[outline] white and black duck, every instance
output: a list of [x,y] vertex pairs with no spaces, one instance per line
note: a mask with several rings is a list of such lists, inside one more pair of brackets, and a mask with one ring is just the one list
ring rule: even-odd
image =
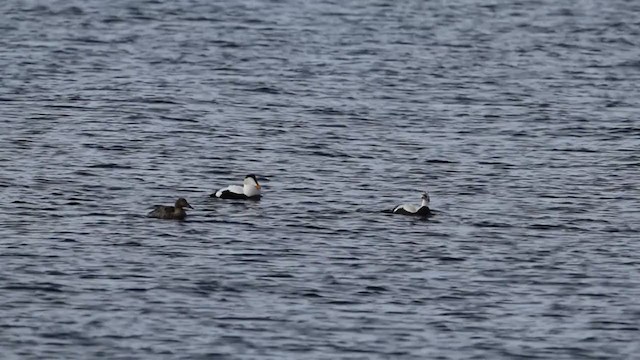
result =
[[221,189],[210,195],[212,197],[224,199],[260,200],[261,196],[261,186],[258,181],[255,175],[249,173],[244,179],[242,186],[236,185],[230,185],[225,188]]
[[407,215],[416,216],[423,216],[423,217],[431,215],[432,213],[429,207],[430,199],[429,195],[426,191],[421,194],[421,203],[419,207],[413,204],[402,204],[395,207],[391,212],[395,214]]

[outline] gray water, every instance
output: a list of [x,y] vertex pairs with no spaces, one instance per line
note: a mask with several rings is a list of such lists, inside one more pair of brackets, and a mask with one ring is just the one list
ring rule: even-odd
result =
[[[637,359],[640,348],[640,191],[640,84],[640,2],[619,0],[541,1],[248,1],[165,0],[135,1],[7,1],[0,3],[0,347],[5,359],[339,359]],[[209,198],[214,190],[240,182],[247,173],[256,173],[263,186],[263,200],[249,203]],[[185,222],[145,218],[151,205],[172,203],[182,195],[194,206]],[[419,203],[421,190],[429,190],[435,217],[419,219],[380,212],[401,203]]]

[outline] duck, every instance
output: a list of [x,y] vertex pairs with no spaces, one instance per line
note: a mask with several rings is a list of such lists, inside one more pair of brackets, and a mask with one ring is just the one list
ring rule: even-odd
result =
[[155,205],[153,210],[148,213],[147,217],[150,217],[163,219],[184,220],[187,214],[186,213],[185,208],[194,208],[183,198],[178,198],[173,206]]
[[221,189],[210,195],[210,197],[225,199],[259,200],[261,197],[260,191],[261,187],[255,175],[251,174],[245,176],[242,186],[236,185],[230,185],[225,188]]
[[395,214],[407,215],[418,216],[427,216],[431,215],[431,211],[429,207],[430,199],[428,192],[424,191],[421,196],[421,204],[419,207],[415,205],[411,204],[402,204],[395,207],[391,212]]

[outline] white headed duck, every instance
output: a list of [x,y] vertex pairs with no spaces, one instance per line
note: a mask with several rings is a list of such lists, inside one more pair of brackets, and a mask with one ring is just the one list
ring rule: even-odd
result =
[[402,204],[395,207],[392,211],[392,213],[397,214],[419,216],[427,216],[431,214],[431,211],[429,207],[430,199],[429,195],[426,191],[421,194],[421,205],[417,206],[412,204]]
[[234,185],[230,185],[225,188],[219,190],[213,194],[211,194],[211,197],[226,199],[244,199],[259,200],[261,196],[260,194],[261,186],[258,181],[255,175],[250,174],[245,177],[243,182],[243,186]]

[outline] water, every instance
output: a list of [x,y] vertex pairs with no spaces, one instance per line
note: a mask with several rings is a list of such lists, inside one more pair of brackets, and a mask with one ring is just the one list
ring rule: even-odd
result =
[[[570,3],[549,1],[290,1],[23,1],[9,0],[0,4],[0,204],[0,346],[4,359],[85,358],[436,359],[616,359],[637,357],[640,320],[639,166],[640,5],[633,1],[584,0]],[[246,173],[256,173],[263,183],[263,201],[255,203],[214,200],[207,195],[229,184],[239,184]],[[170,204],[182,195],[195,207],[183,223],[144,218],[153,204]],[[429,190],[436,216],[425,220],[380,213],[402,202],[418,203],[422,189]]]

